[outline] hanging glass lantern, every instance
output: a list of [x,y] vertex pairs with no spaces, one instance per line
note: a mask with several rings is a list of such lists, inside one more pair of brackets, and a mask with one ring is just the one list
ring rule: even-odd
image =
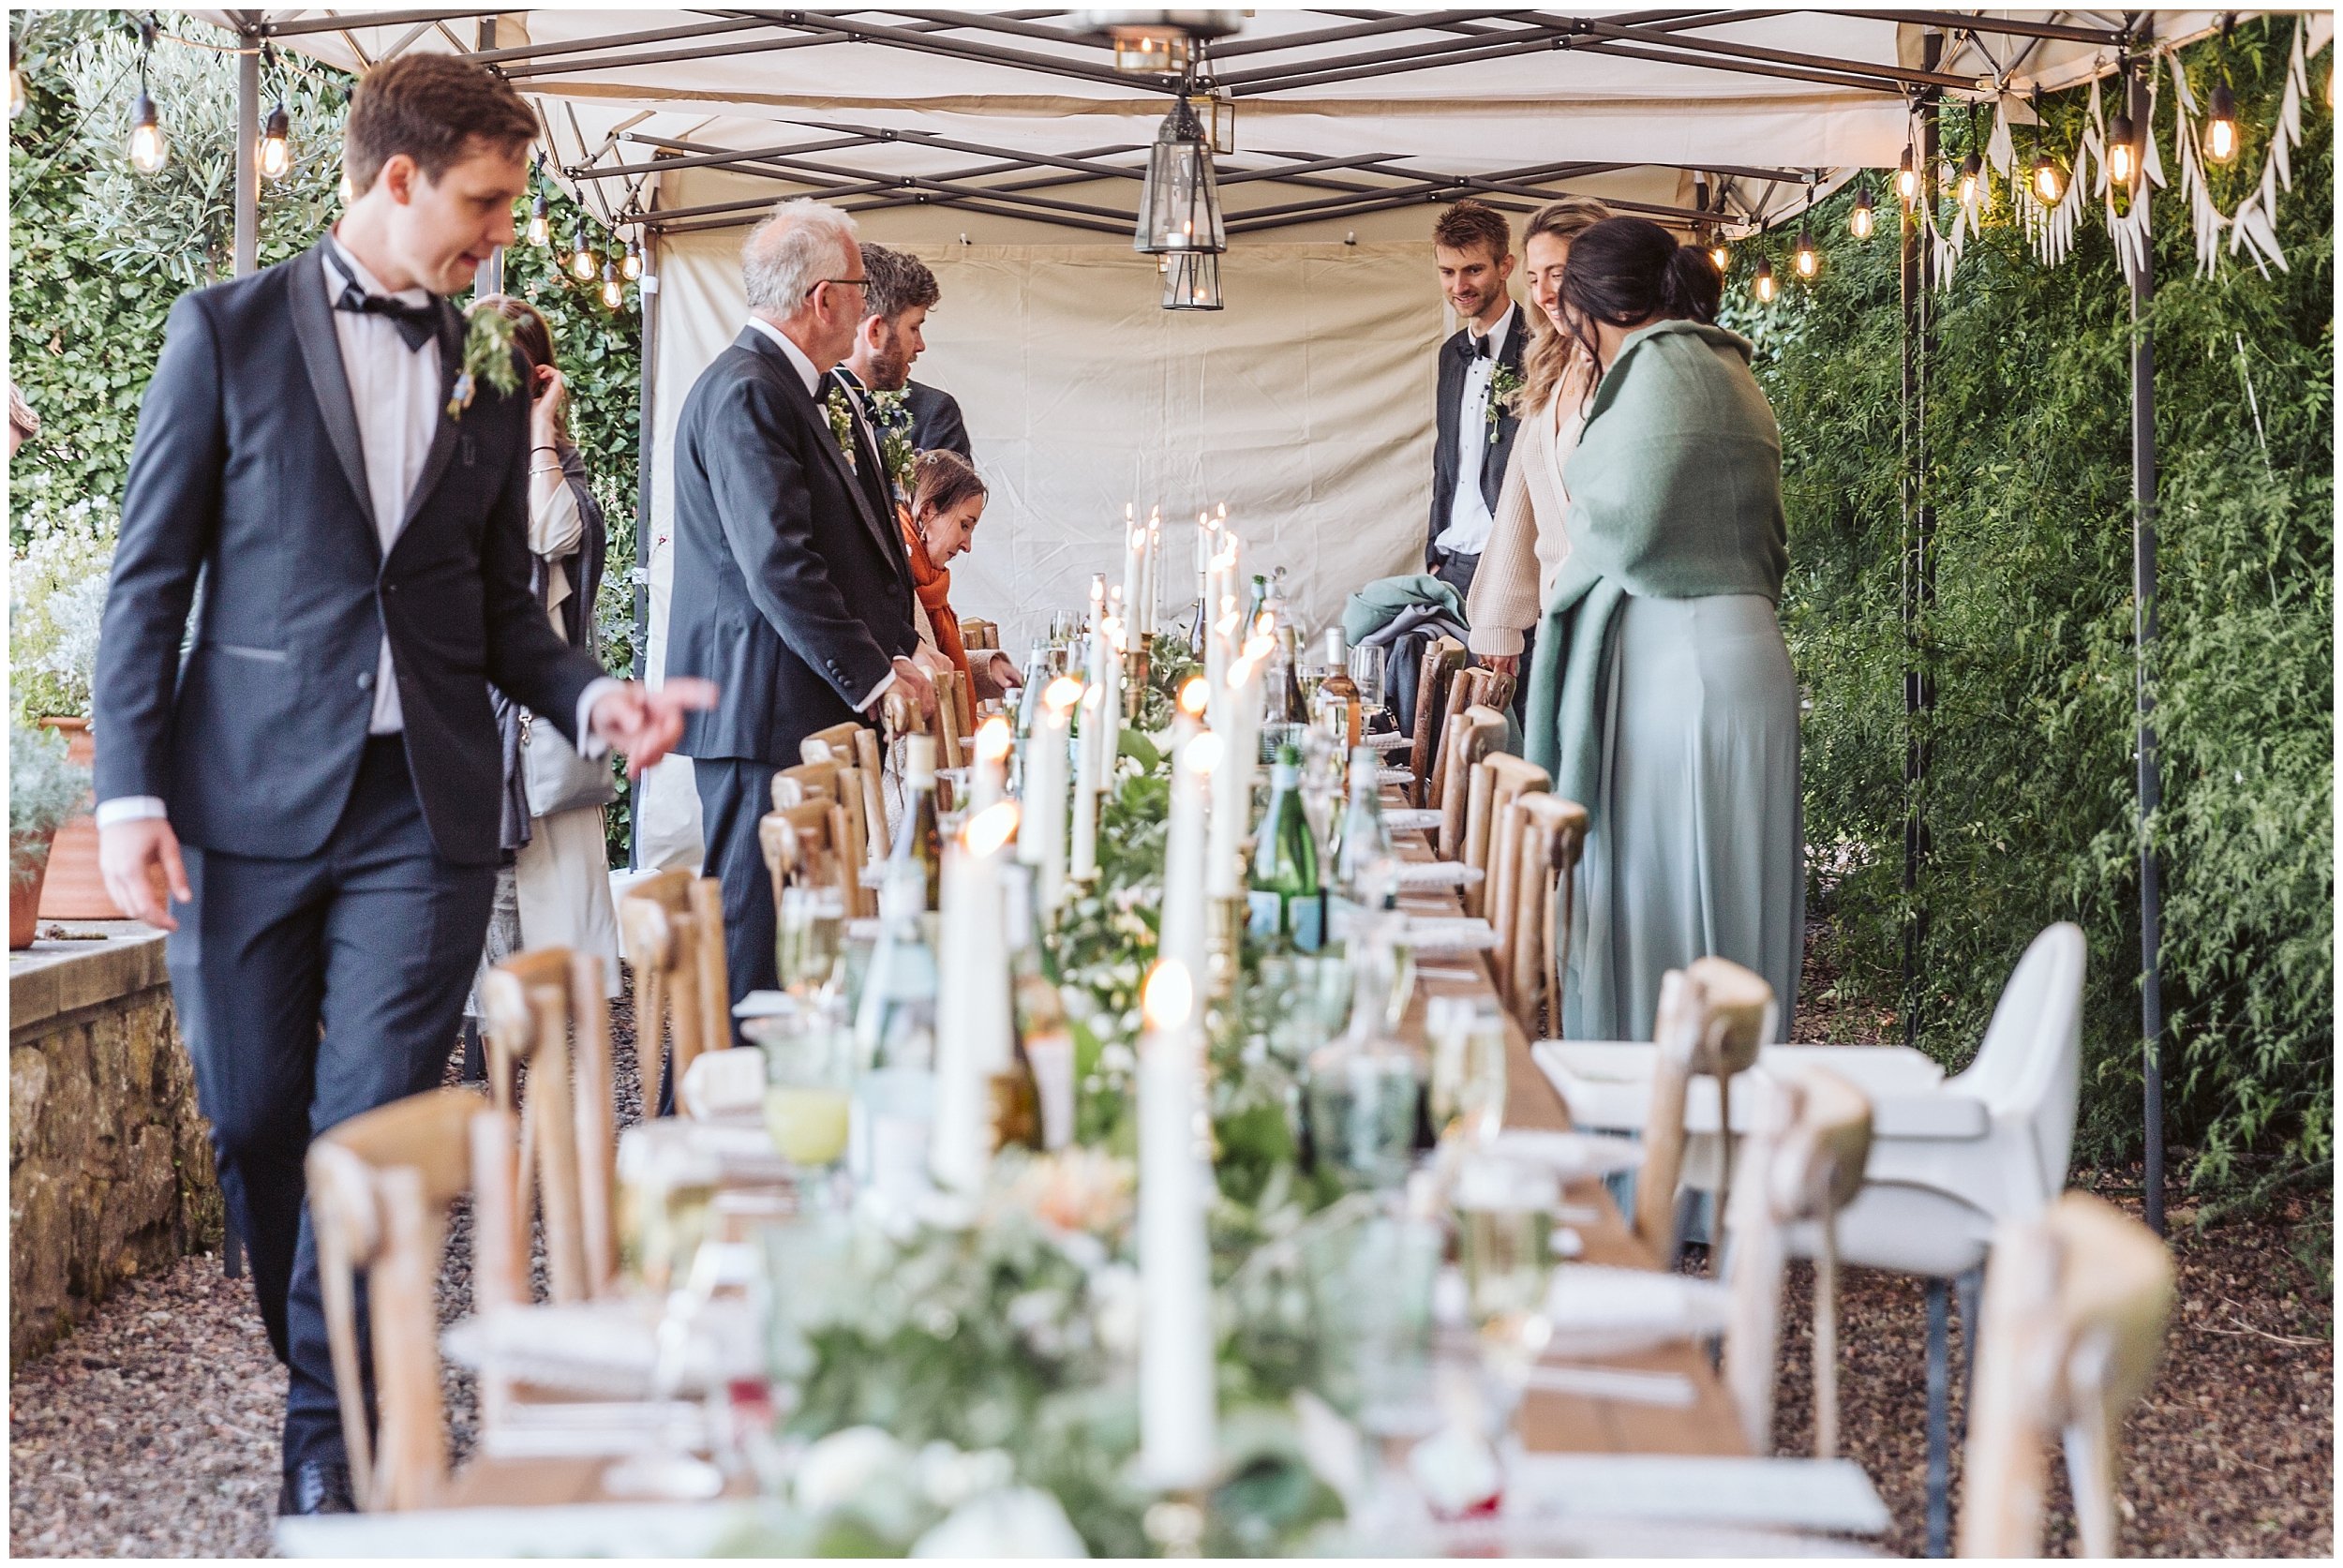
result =
[[1218,254],[1228,248],[1211,151],[1191,105],[1185,98],[1176,99],[1151,148],[1134,237],[1134,249],[1142,253],[1205,251]]
[[1112,41],[1115,69],[1137,74],[1186,75],[1195,62],[1198,44],[1240,31],[1243,12],[1203,9],[1127,10],[1083,10],[1073,14],[1073,24],[1083,31],[1107,34]]
[[1163,269],[1164,286],[1162,307],[1169,310],[1219,310],[1224,307],[1220,290],[1219,255],[1208,252],[1183,252],[1164,258],[1170,263]]

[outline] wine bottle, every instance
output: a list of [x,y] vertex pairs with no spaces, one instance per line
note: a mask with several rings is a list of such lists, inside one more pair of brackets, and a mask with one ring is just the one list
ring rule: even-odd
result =
[[906,738],[903,777],[906,798],[902,822],[890,852],[890,862],[918,865],[925,877],[925,907],[931,911],[940,908],[942,842],[936,795],[936,742],[932,736],[916,735]]
[[858,1185],[898,1205],[912,1205],[925,1189],[935,1100],[934,1062],[938,975],[924,912],[925,884],[916,862],[891,863],[880,895],[881,931],[863,985],[854,1023],[858,1065],[849,1125],[848,1167]]
[[1324,906],[1316,840],[1307,819],[1300,791],[1302,762],[1299,749],[1290,744],[1280,747],[1273,771],[1271,800],[1257,835],[1248,896],[1248,933],[1273,948],[1315,952],[1324,944]]
[[1334,1169],[1349,1186],[1389,1191],[1404,1187],[1421,1135],[1423,1088],[1411,1050],[1393,1037],[1390,1015],[1397,977],[1397,959],[1387,929],[1360,932],[1351,943],[1354,998],[1347,1030],[1307,1058],[1305,1098],[1309,1146],[1320,1169]]

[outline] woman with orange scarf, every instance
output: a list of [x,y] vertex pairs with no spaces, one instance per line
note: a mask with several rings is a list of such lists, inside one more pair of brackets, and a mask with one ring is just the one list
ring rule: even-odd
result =
[[950,583],[949,561],[969,548],[988,497],[988,490],[971,464],[953,451],[940,449],[919,452],[913,463],[912,501],[898,509],[925,630],[937,658],[969,676],[977,698],[996,698],[1022,685],[1021,674],[1005,653],[993,650],[980,666],[973,667],[961,635],[958,618],[948,601]]

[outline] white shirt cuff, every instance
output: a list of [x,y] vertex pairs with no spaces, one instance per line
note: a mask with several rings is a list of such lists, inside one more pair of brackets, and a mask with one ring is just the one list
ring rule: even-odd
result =
[[858,707],[857,711],[867,713],[873,711],[888,691],[891,689],[898,679],[897,674],[891,669]]
[[623,683],[615,678],[606,675],[589,682],[582,693],[577,706],[575,729],[577,749],[581,756],[589,759],[599,758],[609,751],[609,743],[592,731],[590,718],[594,708],[604,695],[621,689]]
[[117,798],[97,804],[94,814],[95,824],[101,830],[121,822],[167,818],[167,807],[160,798],[140,796]]

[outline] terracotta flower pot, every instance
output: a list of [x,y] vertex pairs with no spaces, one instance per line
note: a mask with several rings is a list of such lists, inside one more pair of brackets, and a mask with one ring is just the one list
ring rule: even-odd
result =
[[[91,811],[95,798],[56,831],[39,897],[38,917],[44,919],[119,919],[125,918],[103,885],[98,859],[98,836]],[[95,742],[86,719],[42,718],[40,724],[67,736],[69,760],[85,768],[95,765]]]
[[[42,886],[53,833],[11,835],[10,918],[9,947],[11,951],[28,948],[36,939]],[[31,871],[20,881],[13,874],[14,866],[21,855],[33,859]],[[37,844],[37,852],[27,855]]]

